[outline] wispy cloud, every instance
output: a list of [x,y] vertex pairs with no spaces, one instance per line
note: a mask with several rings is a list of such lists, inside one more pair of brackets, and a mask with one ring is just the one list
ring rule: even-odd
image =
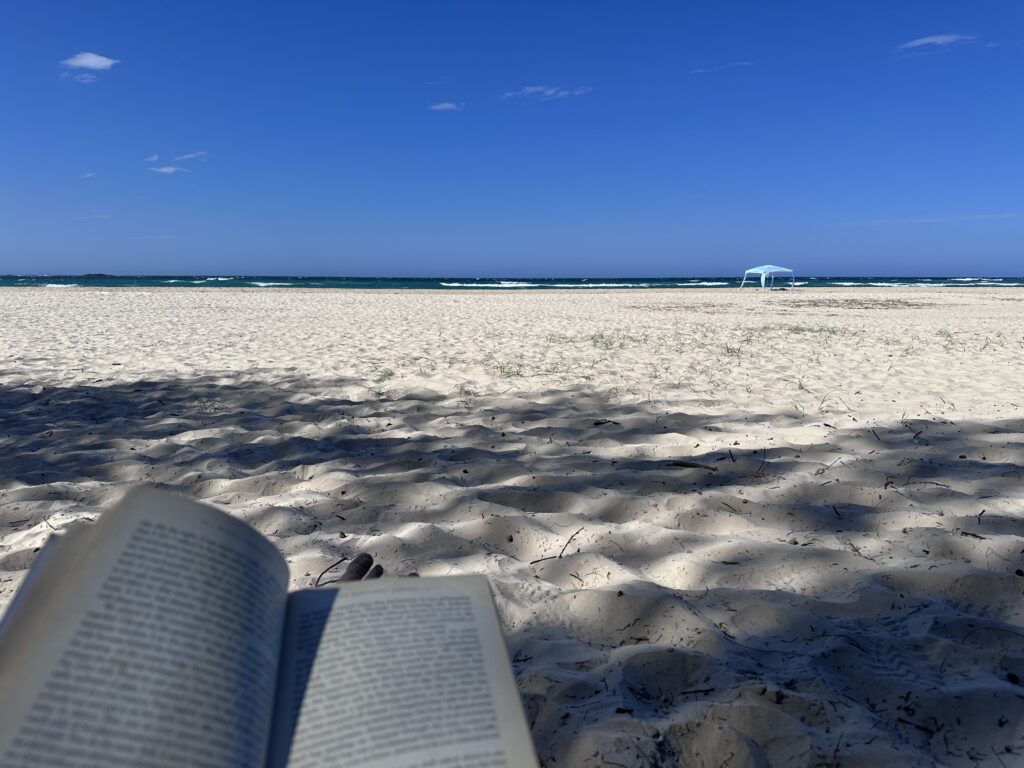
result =
[[989,221],[1013,219],[1022,217],[1022,212],[1001,212],[997,213],[984,213],[953,216],[931,217],[889,218],[845,222],[845,226],[870,226],[916,224],[936,224]]
[[80,52],[69,58],[62,61],[61,63],[69,68],[105,71],[110,69],[120,61],[90,52]]
[[183,161],[202,158],[204,158],[209,154],[205,151],[194,151],[174,158],[175,161]]
[[81,178],[86,179],[94,177],[96,175],[95,172],[86,172],[81,175]]
[[182,172],[187,172],[188,169],[176,166],[169,165],[165,166],[152,166],[147,168],[147,170],[160,174],[171,175]]
[[130,236],[129,239],[136,240],[147,240],[154,241],[165,240],[169,240],[173,239],[173,236],[168,234],[159,234],[155,235]]
[[545,101],[561,99],[567,97],[584,95],[594,90],[592,86],[583,86],[571,87],[539,85],[525,86],[517,90],[504,92],[501,98],[512,98],[533,99]]
[[144,158],[143,162],[148,163],[155,162],[160,159],[158,154],[152,154]]
[[111,218],[110,214],[100,213],[94,211],[85,215],[70,216],[71,220],[102,220]]
[[753,62],[749,61],[735,61],[722,64],[703,67],[690,70],[690,75],[696,75],[707,74],[731,68],[743,68],[753,66]]
[[94,72],[110,70],[119,60],[110,58],[89,52],[80,52],[60,63],[68,70],[87,70],[75,73],[71,71],[65,71],[60,77],[70,77],[76,82],[90,84],[97,81],[97,77]]
[[926,46],[931,46],[944,47],[956,44],[975,40],[977,36],[958,33],[951,33],[947,34],[933,35],[914,39],[899,45],[897,48],[902,50],[920,48]]
[[442,102],[428,106],[429,110],[440,112],[455,111],[462,111],[466,103]]

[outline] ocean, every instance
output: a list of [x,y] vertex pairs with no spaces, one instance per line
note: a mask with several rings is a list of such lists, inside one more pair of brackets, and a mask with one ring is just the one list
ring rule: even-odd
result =
[[[506,279],[478,278],[394,278],[283,276],[210,276],[188,275],[160,276],[120,276],[91,274],[72,276],[32,275],[0,275],[0,287],[64,288],[69,287],[157,287],[252,288],[270,289],[287,287],[302,288],[459,290],[592,289],[663,289],[734,288],[739,286],[740,279],[733,277],[671,278],[528,278]],[[904,287],[1024,287],[1024,277],[801,277],[796,282],[796,287],[860,287],[871,288]],[[789,283],[785,280],[777,280],[776,285],[781,287]]]

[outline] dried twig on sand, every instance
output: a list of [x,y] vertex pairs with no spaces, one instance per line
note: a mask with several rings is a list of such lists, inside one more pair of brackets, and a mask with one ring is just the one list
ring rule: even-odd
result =
[[532,565],[552,559],[561,559],[568,547],[578,534],[584,530],[584,527],[581,527],[571,535],[565,543],[562,549],[558,555],[544,557],[531,561],[529,565]]

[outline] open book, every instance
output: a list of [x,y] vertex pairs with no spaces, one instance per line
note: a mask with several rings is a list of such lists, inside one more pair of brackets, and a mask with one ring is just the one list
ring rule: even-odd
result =
[[0,624],[0,765],[10,768],[37,766],[187,766],[513,768],[537,765],[487,581],[482,575],[345,582],[341,588],[287,592],[288,566],[273,545],[245,523],[215,509],[145,488],[133,492],[95,523],[51,538]]

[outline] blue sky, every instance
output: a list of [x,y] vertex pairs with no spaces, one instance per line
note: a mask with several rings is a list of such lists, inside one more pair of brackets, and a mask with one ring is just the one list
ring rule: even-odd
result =
[[1016,2],[419,2],[56,2],[8,0],[0,11],[0,179],[0,273],[313,274],[376,276],[677,276],[734,274],[758,262],[792,265],[805,274],[1024,275],[1024,3]]

